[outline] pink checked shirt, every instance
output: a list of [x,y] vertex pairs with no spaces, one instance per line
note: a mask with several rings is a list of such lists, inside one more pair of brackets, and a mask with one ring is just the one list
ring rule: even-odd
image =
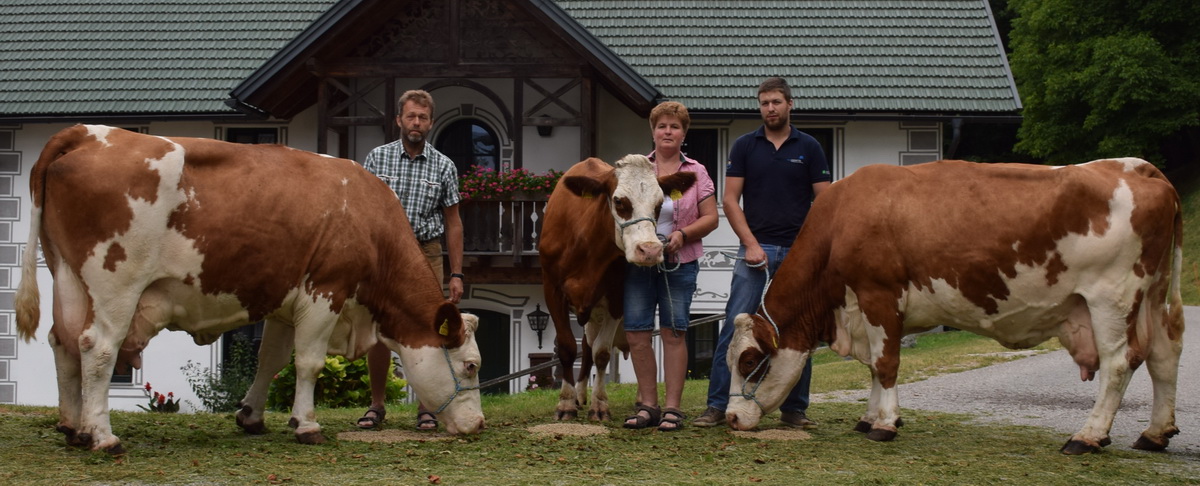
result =
[[[704,166],[697,161],[684,155],[679,171],[692,172],[696,174],[696,183],[681,195],[683,196],[674,202],[675,206],[673,218],[674,228],[679,229],[684,228],[699,219],[699,205],[702,200],[715,196],[715,187]],[[703,254],[703,247],[701,239],[690,235],[688,239],[676,254],[677,261],[681,263],[688,263],[699,259]],[[652,152],[646,156],[652,161],[656,160],[655,153]]]

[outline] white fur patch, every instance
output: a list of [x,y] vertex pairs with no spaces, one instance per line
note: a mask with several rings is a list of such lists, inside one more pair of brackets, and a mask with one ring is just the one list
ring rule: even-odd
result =
[[[656,234],[657,207],[662,203],[663,195],[653,166],[646,156],[631,154],[619,160],[615,165],[615,172],[618,183],[611,197],[615,198],[624,197],[632,207],[632,216],[627,220],[623,219],[610,204],[610,209],[615,222],[616,240],[618,248],[625,252],[627,261],[643,265],[652,265],[662,261],[661,245]],[[658,251],[653,257],[638,253],[639,246],[644,244],[657,245]],[[648,220],[637,220],[648,217]],[[627,223],[637,221],[632,224]]]
[[107,137],[114,127],[99,125],[85,125],[89,134],[95,138],[105,146],[112,146],[107,140]]

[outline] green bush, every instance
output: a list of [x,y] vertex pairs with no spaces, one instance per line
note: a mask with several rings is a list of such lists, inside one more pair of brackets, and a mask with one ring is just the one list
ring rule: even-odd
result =
[[[370,405],[371,399],[366,357],[351,361],[341,356],[325,356],[325,366],[318,378],[314,392],[314,401],[316,406],[337,407],[365,407]],[[267,404],[268,408],[278,410],[289,410],[294,401],[296,380],[293,354],[292,362],[275,376],[270,387]],[[403,399],[407,394],[404,389],[407,384],[405,380],[394,375],[394,361],[389,364],[388,374],[389,378],[386,389],[386,401],[390,403]]]
[[253,381],[257,366],[257,362],[250,339],[243,335],[239,334],[234,336],[230,349],[230,356],[213,371],[189,360],[181,369],[205,410],[216,413],[236,411],[240,400],[244,397]]

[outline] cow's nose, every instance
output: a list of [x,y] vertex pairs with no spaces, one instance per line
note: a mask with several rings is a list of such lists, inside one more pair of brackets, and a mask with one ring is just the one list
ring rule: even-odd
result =
[[638,244],[637,251],[638,262],[644,265],[651,265],[659,263],[662,258],[662,253],[663,245],[657,241],[649,241]]

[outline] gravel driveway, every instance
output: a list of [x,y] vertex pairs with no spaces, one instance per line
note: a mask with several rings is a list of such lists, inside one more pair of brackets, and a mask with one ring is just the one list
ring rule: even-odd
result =
[[[1094,403],[1097,386],[1095,381],[1080,381],[1078,368],[1064,349],[974,370],[941,376],[915,383],[899,385],[899,399],[901,408],[972,414],[978,415],[981,420],[1047,427],[1063,433],[1062,443],[1081,428]],[[1195,327],[1184,332],[1185,340],[1179,373],[1176,423],[1181,432],[1171,440],[1167,453],[1185,460],[1200,462],[1200,391],[1196,384],[1200,371],[1200,327]],[[1152,405],[1151,379],[1143,366],[1136,371],[1124,397],[1110,434],[1113,441],[1108,447],[1128,450],[1148,424]],[[813,401],[856,401],[867,399],[868,390],[814,395]],[[1200,307],[1185,307],[1185,323],[1190,326],[1200,326]]]

